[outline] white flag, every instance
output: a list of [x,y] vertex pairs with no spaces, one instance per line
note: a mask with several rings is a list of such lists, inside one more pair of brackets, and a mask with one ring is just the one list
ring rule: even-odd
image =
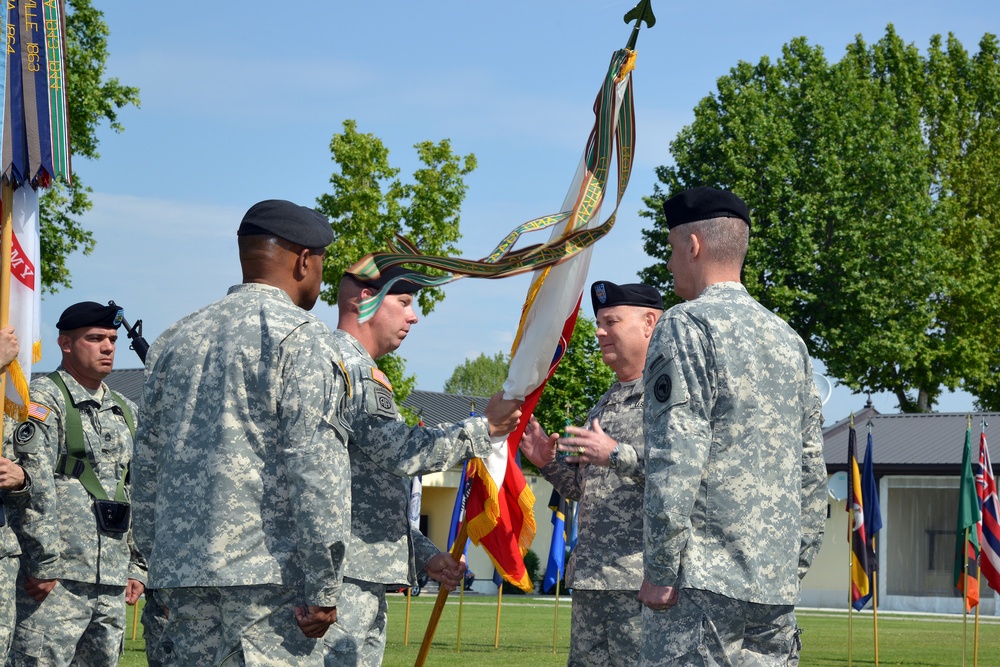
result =
[[9,366],[6,387],[5,409],[12,418],[21,421],[27,418],[28,402],[28,389],[32,364],[41,359],[40,323],[41,301],[39,202],[38,193],[27,184],[14,190],[11,215],[12,227],[12,242],[10,260],[9,324],[14,326],[20,346],[19,357]]

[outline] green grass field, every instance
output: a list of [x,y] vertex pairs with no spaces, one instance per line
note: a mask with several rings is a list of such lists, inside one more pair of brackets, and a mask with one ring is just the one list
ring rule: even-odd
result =
[[[458,642],[459,598],[453,594],[445,607],[426,665],[437,667],[463,666],[473,663],[478,667],[565,666],[569,643],[570,599],[564,598],[559,602],[558,623],[552,597],[505,596],[501,612],[500,649],[494,648],[496,620],[496,599],[490,596],[467,594],[461,607],[461,643]],[[967,635],[966,665],[973,666],[974,616],[969,616],[965,625],[961,616],[883,614],[879,614],[879,665],[945,666],[962,664],[963,634]],[[803,610],[799,612],[799,624],[803,631],[802,667],[844,666],[848,664],[848,615],[844,613]],[[408,646],[406,642],[406,598],[400,595],[391,595],[389,602],[389,634],[384,666],[389,667],[410,666],[414,664],[434,602],[434,596],[424,595],[411,600]],[[872,614],[866,612],[853,614],[851,662],[856,665],[874,665]],[[1000,618],[984,617],[979,622],[979,665],[990,667],[1000,664]],[[141,625],[136,640],[132,640],[132,611],[129,607],[125,655],[121,664],[126,667],[146,666]],[[554,625],[556,632],[555,651],[553,647]]]

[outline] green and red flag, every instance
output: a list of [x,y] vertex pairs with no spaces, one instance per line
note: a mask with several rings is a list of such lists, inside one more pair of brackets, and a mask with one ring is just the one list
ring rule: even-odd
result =
[[980,596],[979,585],[979,553],[980,549],[978,525],[981,520],[981,515],[971,455],[971,422],[967,427],[964,445],[959,498],[956,538],[954,577],[955,587],[962,594],[965,601],[965,608],[968,612],[979,603]]

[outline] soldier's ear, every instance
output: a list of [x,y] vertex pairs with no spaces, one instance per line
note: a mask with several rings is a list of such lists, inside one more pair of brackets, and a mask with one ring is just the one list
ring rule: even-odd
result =
[[643,316],[645,328],[644,327],[645,334],[647,338],[651,337],[653,330],[658,319],[658,315],[653,311],[646,311]]

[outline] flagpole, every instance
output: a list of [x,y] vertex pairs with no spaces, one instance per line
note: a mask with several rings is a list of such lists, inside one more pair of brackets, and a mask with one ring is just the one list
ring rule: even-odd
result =
[[406,592],[406,605],[405,618],[404,641],[404,646],[409,646],[409,631],[411,607],[411,587],[408,586]]
[[[879,662],[878,627],[878,589],[877,544],[876,531],[871,534],[872,554],[876,555],[876,564],[872,568],[871,574],[870,589],[872,598],[873,624],[874,666],[878,667]],[[868,436],[870,445],[873,425],[871,417],[869,417],[867,423]],[[867,456],[874,456],[873,449],[869,448],[866,454],[866,465],[868,465]],[[871,530],[875,531],[874,526],[865,525],[866,531]],[[869,510],[869,504],[866,500],[864,503],[865,510]],[[874,478],[873,463],[872,465],[872,478]]]
[[[2,268],[0,275],[0,326],[7,326],[9,322],[10,307],[11,267],[12,241],[12,216],[13,190],[9,182],[3,181],[0,185],[0,223],[2,227],[2,249],[0,253]],[[0,377],[0,407],[4,408],[0,416],[6,413],[6,386],[8,373],[4,372]],[[4,423],[0,428],[0,454],[2,454],[2,445],[6,438],[6,419],[0,419]],[[22,336],[23,332],[16,332]]]
[[[848,667],[851,667],[853,654],[852,626],[853,622],[853,597],[852,593],[853,577],[853,564],[852,560],[853,552],[853,547],[852,542],[854,527],[854,511],[849,511],[848,531],[847,536],[848,560],[848,609],[849,613],[848,620]],[[854,415],[852,411],[850,415],[850,428],[853,432],[854,426]],[[852,490],[848,489],[848,497],[850,498]],[[852,463],[848,460],[848,468]]]
[[138,615],[138,598],[133,606],[133,625],[131,639],[134,641],[137,637]]
[[968,597],[968,562],[969,528],[966,527],[962,550],[963,572],[963,594],[962,598],[963,618],[963,639],[962,662],[963,667],[966,665],[967,641]]
[[[978,653],[979,633],[978,635],[979,625],[980,605],[977,604],[976,608],[974,630],[974,667],[978,667]],[[980,591],[981,589],[981,568],[977,574],[977,581],[980,585]]]
[[[873,570],[870,585],[872,589],[873,627],[874,645],[874,666],[878,667],[879,662],[878,641],[878,611],[877,603],[878,597],[877,578],[877,570]],[[874,550],[876,539],[873,535],[872,540]]]
[[554,623],[553,624],[553,645],[552,652],[556,654],[558,620],[558,611],[560,595],[560,586],[562,574],[558,568],[556,574],[557,577],[555,587]]
[[495,632],[495,640],[494,645],[495,649],[498,649],[499,645],[501,610],[503,586],[503,582],[502,579],[500,584],[498,587]]
[[465,585],[464,587],[464,580],[460,585],[460,592],[458,613],[457,636],[456,652],[461,652],[461,636],[463,615],[464,595]]
[[851,540],[853,535],[854,525],[854,513],[850,511],[848,526],[848,538],[847,542],[849,554],[848,565],[849,584],[847,588],[848,596],[848,609],[849,613],[848,622],[848,667],[851,667],[853,654],[853,610],[852,587],[853,583],[852,572],[853,564],[851,560],[851,556],[853,552]]
[[[445,605],[449,593],[446,587],[441,586],[423,639],[422,644],[415,663],[415,667],[421,667],[425,664],[435,632]],[[465,522],[463,521],[456,539],[452,546],[451,555],[456,562],[460,561],[467,537],[467,527]]]

